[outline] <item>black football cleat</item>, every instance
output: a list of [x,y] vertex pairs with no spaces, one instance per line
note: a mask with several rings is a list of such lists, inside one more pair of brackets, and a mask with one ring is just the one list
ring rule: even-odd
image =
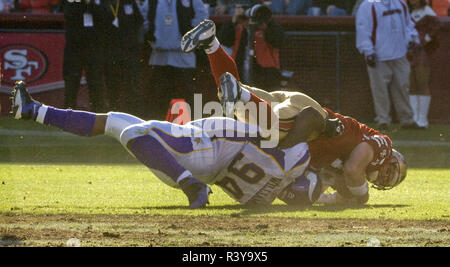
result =
[[209,194],[212,192],[209,186],[204,183],[193,177],[189,177],[181,181],[180,184],[182,191],[187,195],[189,202],[189,208],[196,209],[206,207],[206,204],[209,204]]
[[26,88],[26,83],[23,81],[17,81],[13,89],[11,98],[12,102],[11,108],[12,108],[11,112],[10,112],[15,119],[36,120],[37,114],[38,116],[38,111],[42,104],[32,98],[28,92]]

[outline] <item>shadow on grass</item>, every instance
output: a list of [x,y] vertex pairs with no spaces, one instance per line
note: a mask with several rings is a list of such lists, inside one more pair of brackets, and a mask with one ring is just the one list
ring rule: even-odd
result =
[[[305,206],[290,206],[282,204],[276,204],[268,206],[251,207],[239,204],[230,204],[226,205],[221,205],[217,206],[213,205],[199,210],[200,211],[224,211],[233,212],[230,214],[224,214],[232,217],[236,217],[254,215],[261,215],[275,213],[292,213],[305,211],[306,212],[316,211],[319,212],[340,212],[346,210],[351,210],[393,208],[406,208],[410,205],[381,204],[351,205],[343,205],[327,206],[323,205]],[[167,206],[154,206],[132,207],[90,207],[82,206],[70,207],[76,210],[91,210],[90,214],[109,214],[115,210],[125,210],[136,211],[132,213],[136,215],[138,211],[153,211],[157,212],[159,211],[190,210],[187,205],[169,205]],[[58,208],[56,207],[50,206],[44,205],[46,206],[35,206],[36,209],[46,208],[44,209]],[[4,213],[0,213],[0,216],[6,216],[13,215],[13,213],[8,212]],[[126,214],[119,212],[118,215],[126,215]],[[105,213],[97,213],[101,210]],[[160,216],[165,214],[156,213]]]
[[[211,206],[207,206],[205,210],[215,211],[213,210],[225,210],[241,212],[237,214],[244,215],[264,214],[284,212],[289,213],[289,212],[308,211],[339,212],[345,210],[375,209],[382,208],[406,208],[410,206],[408,205],[382,204],[377,204],[371,205],[372,204],[361,205],[344,205],[326,206],[322,205],[306,206],[291,206],[280,204],[276,204],[268,206],[252,207],[247,206],[239,204],[233,204],[231,205]],[[138,209],[170,210],[181,209],[185,210],[190,209],[186,206],[157,206],[155,207],[149,207],[135,208]]]

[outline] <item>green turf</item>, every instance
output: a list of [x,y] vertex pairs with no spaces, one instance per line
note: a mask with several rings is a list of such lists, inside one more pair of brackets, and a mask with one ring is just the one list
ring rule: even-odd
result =
[[0,164],[0,213],[7,212],[57,214],[61,213],[74,214],[127,214],[196,215],[221,216],[239,213],[250,215],[308,218],[348,218],[371,219],[420,220],[447,220],[450,215],[450,170],[424,170],[412,169],[404,183],[399,187],[389,191],[371,190],[371,198],[368,205],[353,209],[347,207],[329,208],[318,205],[304,210],[288,207],[277,201],[274,206],[260,209],[246,209],[236,203],[217,187],[213,187],[214,193],[211,197],[211,205],[207,209],[194,211],[186,209],[187,199],[181,191],[169,187],[162,183],[145,168],[139,165],[72,165]]
[[[168,187],[160,182],[142,165],[125,151],[121,145],[111,137],[101,136],[91,138],[81,137],[69,134],[55,136],[0,135],[0,182],[4,182],[0,188],[1,211],[16,210],[27,212],[73,212],[80,213],[90,207],[89,213],[97,209],[104,209],[110,213],[121,212],[129,213],[133,208],[140,212],[146,212],[153,207],[170,205],[172,214],[180,212],[174,206],[184,206],[186,201],[182,193]],[[373,190],[369,209],[359,211],[351,211],[352,216],[360,218],[376,217],[403,218],[410,216],[415,219],[429,218],[424,210],[434,209],[432,218],[441,220],[447,211],[449,202],[450,154],[450,146],[441,146],[403,146],[399,148],[405,155],[411,168],[438,168],[432,170],[410,169],[409,173],[404,185],[387,193]],[[450,132],[450,125],[433,125],[429,131],[409,131],[392,130],[393,140],[432,140],[446,143],[444,132]],[[62,133],[60,130],[27,121],[19,121],[0,116],[0,129],[40,131]],[[219,188],[215,188],[215,193],[212,201],[219,207],[228,206],[233,208],[206,209],[206,214],[218,212],[232,213],[243,209],[224,194]],[[302,212],[301,216],[317,214],[327,217],[334,217],[337,213],[329,213],[325,208],[315,208],[306,213]],[[300,215],[294,212],[285,213],[282,206],[282,212],[269,209],[268,213],[283,216]],[[399,206],[398,213],[385,212],[390,209],[389,202]],[[79,198],[86,192],[92,192],[95,198]],[[423,200],[429,198],[430,207],[424,208]],[[31,200],[40,201],[30,206],[25,205]],[[408,204],[413,199],[419,200],[413,205]],[[344,209],[340,214],[347,216],[348,211]],[[85,208],[79,210],[75,207],[81,206]],[[149,208],[140,210],[143,205]],[[441,140],[435,136],[443,136]],[[125,202],[122,197],[130,200]],[[115,204],[121,204],[120,209]],[[193,211],[181,210],[188,213]],[[33,196],[23,195],[29,193]],[[77,202],[76,206],[70,205]]]

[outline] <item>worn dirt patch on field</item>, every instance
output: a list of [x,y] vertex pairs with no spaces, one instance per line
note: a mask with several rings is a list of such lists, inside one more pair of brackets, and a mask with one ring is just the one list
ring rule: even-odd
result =
[[382,246],[450,246],[450,225],[448,221],[404,221],[382,220],[330,219],[303,219],[233,216],[214,217],[204,216],[116,215],[37,215],[8,213],[0,215],[0,246],[65,246],[68,239],[77,237],[81,242],[81,246],[366,246],[369,239],[374,237],[380,240]]

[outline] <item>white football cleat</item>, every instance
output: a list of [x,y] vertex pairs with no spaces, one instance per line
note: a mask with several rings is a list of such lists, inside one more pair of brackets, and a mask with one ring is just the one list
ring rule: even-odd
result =
[[188,32],[182,37],[181,44],[181,48],[183,52],[187,53],[191,52],[195,49],[199,49],[201,48],[205,49],[209,47],[212,43],[215,37],[216,27],[213,21],[205,19],[198,25]]
[[224,113],[227,117],[232,117],[234,113],[235,103],[240,100],[242,91],[240,83],[231,73],[225,72],[227,73],[222,74],[219,79],[220,85],[219,89],[221,93],[222,97],[221,98],[221,102]]

